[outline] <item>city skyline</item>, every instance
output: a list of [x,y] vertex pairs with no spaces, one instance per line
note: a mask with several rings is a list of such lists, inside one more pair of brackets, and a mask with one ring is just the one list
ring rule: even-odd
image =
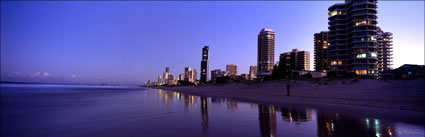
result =
[[[2,34],[11,34],[8,36],[2,35],[1,68],[2,81],[12,80],[35,81],[56,81],[88,83],[102,79],[107,83],[121,83],[140,84],[147,80],[154,80],[166,65],[173,69],[173,74],[181,74],[186,66],[194,66],[194,69],[200,70],[199,52],[203,45],[211,46],[209,70],[224,69],[227,64],[238,64],[239,74],[248,73],[250,65],[256,65],[257,33],[262,28],[272,28],[276,33],[275,59],[283,52],[296,48],[302,49],[313,53],[313,34],[327,29],[328,7],[341,1],[331,2],[246,2],[239,3],[233,2],[210,2],[163,3],[159,4],[152,2],[132,3],[136,5],[117,4],[121,6],[130,6],[128,10],[121,10],[115,17],[123,20],[115,22],[110,22],[96,29],[91,29],[98,21],[88,19],[89,17],[99,15],[107,22],[114,18],[105,15],[107,9],[116,7],[108,4],[90,3],[86,5],[77,2],[68,7],[64,4],[51,2],[52,6],[56,5],[66,7],[65,9],[54,8],[59,13],[46,13],[53,8],[45,5],[40,2],[15,3],[2,1]],[[385,30],[394,34],[394,69],[404,64],[423,64],[423,32],[416,32],[423,29],[423,2],[396,2],[400,4],[391,5],[392,2],[386,2],[378,1],[378,25]],[[161,5],[160,9],[171,8],[171,10],[160,12],[158,17],[150,17],[162,21],[169,19],[176,20],[176,24],[159,26],[146,30],[141,29],[133,32],[130,28],[118,27],[123,23],[138,21],[139,25],[146,25],[143,20],[134,20],[130,12],[144,6],[148,9],[157,8]],[[287,8],[286,12],[305,6],[312,11],[295,12],[308,17],[300,17],[283,12],[278,14],[265,15],[258,13],[258,17],[271,20],[246,23],[257,18],[253,17],[235,17],[241,15],[253,14],[248,9],[261,10],[255,4],[262,4],[266,12],[277,12],[279,6]],[[105,38],[117,38],[113,33],[129,35],[142,34],[142,36],[149,36],[144,31],[153,32],[157,31],[175,45],[166,44],[159,42],[146,47],[144,38],[138,40],[138,35],[127,38],[121,38],[105,40]],[[191,24],[201,28],[192,28],[188,22],[180,22],[178,18],[169,15],[173,9],[184,15],[180,18],[194,20],[193,17],[204,19],[200,15],[206,14],[218,19],[208,24],[202,24],[202,21]],[[242,11],[222,18],[217,17],[225,12],[214,14],[205,10],[219,11],[225,9],[229,9],[234,6],[241,6]],[[177,41],[180,29],[170,27],[181,27],[187,31],[192,32],[198,30],[189,40]],[[96,6],[102,10],[83,17],[82,12],[70,14],[65,12],[81,8],[86,10]],[[49,21],[62,23],[58,19],[66,19],[70,21],[81,18],[86,19],[90,22],[77,22],[66,24],[49,26]],[[73,34],[76,38],[51,37],[60,30]],[[13,6],[35,6],[27,10],[21,11],[14,11]],[[73,31],[61,28],[70,26],[76,28],[75,24],[89,24],[77,27],[82,30]],[[118,25],[110,31],[91,32],[95,30]],[[45,15],[44,20],[38,20],[28,16],[29,12],[37,17]],[[231,22],[236,19],[242,19],[238,25],[223,23],[227,21]],[[394,16],[398,14],[415,14],[414,18],[403,16]],[[38,31],[47,27],[52,27],[36,37]],[[35,21],[35,25],[21,24],[26,21]],[[289,16],[295,19],[294,23],[287,23]],[[211,26],[220,28],[216,30],[204,29]],[[310,60],[310,67],[312,71],[314,60]],[[17,36],[26,32],[33,32],[23,36]],[[408,28],[399,27],[411,23]],[[83,27],[88,27],[90,31],[83,31]],[[227,31],[233,32],[228,34],[218,35]],[[98,33],[108,33],[95,37]],[[22,37],[28,41],[18,41]],[[144,50],[153,51],[150,55]],[[403,23],[395,20],[405,19]],[[304,27],[298,30],[292,27]],[[188,13],[193,11],[199,11],[199,13]],[[78,36],[84,33],[90,33],[83,36]],[[64,18],[63,14],[71,16]],[[312,53],[309,59],[314,59]],[[163,32],[172,32],[167,35]],[[196,35],[205,33],[205,35],[196,36]],[[184,50],[179,50],[182,45]],[[125,39],[129,42],[121,42]],[[116,82],[110,80],[115,78]],[[296,6],[292,8],[288,5]],[[39,29],[35,28],[38,24]],[[411,52],[415,54],[407,54]],[[84,38],[89,37],[94,39]]]

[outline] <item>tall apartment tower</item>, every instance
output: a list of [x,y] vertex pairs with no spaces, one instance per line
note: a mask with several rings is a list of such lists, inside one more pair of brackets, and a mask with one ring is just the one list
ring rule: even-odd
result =
[[202,83],[206,83],[208,80],[209,63],[209,48],[208,46],[204,46],[203,50],[202,48],[202,53],[201,70],[201,75],[200,80]]
[[329,69],[330,64],[328,61],[328,44],[329,46],[328,39],[328,31],[322,31],[322,32],[314,34],[314,67],[315,71],[322,72],[327,72]]
[[273,70],[274,62],[275,42],[275,32],[271,29],[263,28],[259,34],[258,37],[258,52],[257,59],[258,73],[263,74],[271,74],[272,70]]
[[187,81],[192,82],[193,81],[193,77],[191,68],[188,66],[189,67],[185,67],[184,72],[184,81]]
[[381,73],[383,71],[392,69],[392,41],[393,37],[391,36],[394,35],[390,32],[386,32],[382,31],[378,26],[378,44],[379,42],[378,49],[378,71]]
[[331,65],[329,71],[339,76],[343,76],[345,73],[354,72],[361,78],[378,78],[378,61],[377,54],[378,50],[377,33],[377,0],[345,0],[345,3],[335,4],[328,8],[329,14],[329,34],[328,43],[330,44],[328,47],[328,57]]

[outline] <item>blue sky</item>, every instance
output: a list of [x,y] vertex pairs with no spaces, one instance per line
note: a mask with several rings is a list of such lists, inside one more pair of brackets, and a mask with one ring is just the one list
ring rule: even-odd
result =
[[[291,1],[280,1],[258,2],[237,1],[227,2],[220,1],[208,2],[163,2],[107,1],[95,2],[91,1],[61,2],[21,2],[1,1],[1,80],[52,82],[93,83],[140,84],[149,79],[154,80],[163,72],[166,66],[170,67],[173,74],[177,75],[183,72],[185,66],[200,69],[201,51],[204,45],[210,45],[210,69],[225,69],[225,64],[238,64],[240,73],[248,73],[249,65],[256,65],[257,41],[257,35],[262,28],[270,28],[276,31],[276,58],[282,53],[295,48],[311,51],[311,68],[313,68],[313,33],[327,30],[328,22],[327,8],[335,3],[339,3],[343,1],[303,1],[299,2]],[[394,67],[404,64],[424,64],[424,1],[379,1],[378,6],[378,25],[385,31],[394,33]]]

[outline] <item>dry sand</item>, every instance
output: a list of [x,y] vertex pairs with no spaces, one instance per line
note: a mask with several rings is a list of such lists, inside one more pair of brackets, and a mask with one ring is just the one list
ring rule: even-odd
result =
[[241,83],[232,83],[220,85],[187,86],[173,87],[155,87],[162,89],[176,91],[184,93],[202,96],[217,97],[224,97],[241,101],[245,101],[281,105],[290,105],[300,107],[309,107],[334,111],[343,110],[347,113],[352,113],[356,115],[371,115],[379,117],[393,119],[401,117],[406,117],[407,122],[413,122],[419,120],[425,120],[424,116],[425,108],[425,79],[384,81],[382,80],[360,80],[356,82],[349,80],[331,80],[323,79],[321,80],[291,80],[291,96],[286,96],[286,87],[287,81],[271,81],[259,83],[253,83],[249,84]]

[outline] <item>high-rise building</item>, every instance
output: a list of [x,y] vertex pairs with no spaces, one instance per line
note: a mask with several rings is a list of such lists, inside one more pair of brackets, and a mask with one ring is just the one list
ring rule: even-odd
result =
[[184,81],[185,79],[184,74],[185,76],[184,72],[183,74],[179,74],[179,80]]
[[192,71],[192,81],[190,82],[195,83],[197,82],[197,70],[195,69],[193,70]]
[[163,78],[163,84],[168,84],[168,81],[170,73],[168,72],[164,72],[163,75],[162,80]]
[[170,73],[170,68],[168,67],[166,67],[165,72],[166,72]]
[[330,44],[328,47],[328,57],[331,66],[329,72],[331,72],[337,76],[342,76],[346,73],[351,72],[355,72],[361,78],[378,78],[378,59],[377,54],[378,50],[377,33],[377,0],[345,0],[345,3],[334,4],[328,8],[329,14],[329,34],[328,43]]
[[192,75],[191,71],[192,71],[190,67],[188,66],[189,67],[185,67],[184,74],[184,81],[191,81],[192,77]]
[[150,80],[147,80],[144,84],[144,86],[151,86],[151,84]]
[[378,71],[381,73],[383,71],[392,69],[392,41],[393,37],[391,36],[394,35],[390,32],[386,32],[382,31],[378,26],[378,44],[379,42],[378,49]]
[[238,71],[237,67],[239,66],[233,64],[230,64],[226,65],[226,76],[230,77],[234,77],[237,76]]
[[197,79],[196,80],[197,76],[197,72],[195,68],[193,71],[190,67],[185,67],[184,76],[184,80],[190,82],[195,83]]
[[249,76],[249,80],[254,80],[256,77],[258,71],[258,67],[255,65],[251,66],[250,65]]
[[258,73],[260,73],[262,75],[270,75],[273,69],[274,63],[275,42],[275,32],[271,29],[263,28],[259,34],[258,35],[258,50],[257,59]]
[[204,46],[203,50],[202,48],[202,53],[201,70],[201,74],[200,81],[205,83],[206,82],[208,81],[208,77],[209,65],[209,48],[208,46]]
[[329,65],[328,58],[328,44],[329,46],[328,39],[328,31],[322,31],[322,32],[314,34],[314,65],[315,71],[323,72],[327,72],[329,69],[330,63]]
[[307,51],[301,51],[298,49],[293,49],[292,52],[289,52],[283,53],[280,55],[280,59],[279,61],[283,63],[280,63],[285,65],[283,67],[286,72],[284,73],[288,74],[293,70],[306,71],[310,70],[310,53]]
[[162,81],[163,81],[161,76],[158,76],[157,83],[158,85],[162,85]]

